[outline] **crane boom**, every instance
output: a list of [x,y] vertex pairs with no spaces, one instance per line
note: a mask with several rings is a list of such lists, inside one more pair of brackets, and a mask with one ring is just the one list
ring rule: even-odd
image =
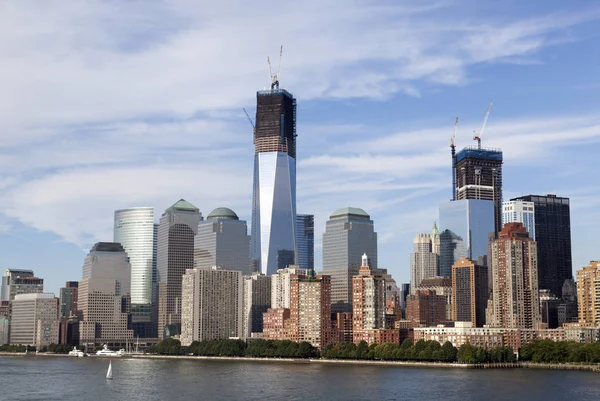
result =
[[255,125],[245,108],[243,108],[244,113],[245,113],[248,120],[253,128],[254,132],[256,130]]
[[283,45],[281,45],[280,50],[279,61],[276,78],[278,82],[280,80],[280,76],[281,64],[282,59]]
[[478,143],[478,149],[481,149],[481,136],[483,133],[485,129],[492,105],[492,102],[491,102],[486,112],[482,126],[482,127],[479,133],[477,133],[475,129],[474,131],[474,135],[473,140],[476,140]]

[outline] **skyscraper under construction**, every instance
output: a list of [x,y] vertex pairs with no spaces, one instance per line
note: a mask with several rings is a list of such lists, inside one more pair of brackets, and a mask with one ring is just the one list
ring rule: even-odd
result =
[[280,88],[277,74],[272,79],[271,90],[257,91],[257,106],[254,136],[255,153],[251,243],[251,258],[256,271],[269,275],[291,264],[296,264],[296,140],[296,100],[290,92]]

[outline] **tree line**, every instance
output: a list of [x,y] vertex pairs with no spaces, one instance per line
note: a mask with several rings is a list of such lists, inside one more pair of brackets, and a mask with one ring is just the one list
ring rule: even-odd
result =
[[353,343],[339,343],[327,346],[321,353],[322,358],[336,359],[403,361],[436,362],[492,363],[514,362],[516,358],[512,348],[502,347],[487,350],[483,348],[477,348],[467,343],[461,346],[458,350],[448,341],[441,345],[436,341],[428,341],[420,340],[414,344],[410,339],[406,339],[401,345],[390,343],[368,345],[365,341],[361,341],[358,346]]
[[307,342],[301,342],[299,343],[287,340],[270,340],[258,339],[252,340],[248,343],[241,340],[213,340],[200,342],[195,341],[189,346],[182,346],[179,340],[173,339],[168,339],[160,342],[147,349],[147,353],[163,355],[184,355],[207,356],[251,357],[292,358],[313,358],[319,356],[318,350]]
[[528,361],[536,363],[600,363],[600,343],[556,342],[549,340],[539,340],[521,346],[519,358],[523,361]]

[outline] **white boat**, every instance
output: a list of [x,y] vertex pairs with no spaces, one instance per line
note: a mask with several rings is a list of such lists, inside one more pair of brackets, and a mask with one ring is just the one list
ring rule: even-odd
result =
[[103,348],[103,349],[96,352],[97,357],[98,356],[111,356],[109,357],[121,356],[125,353],[123,349],[118,350],[120,351],[115,351],[109,350],[107,345],[105,344],[104,343]]
[[109,362],[109,365],[106,377],[106,379],[113,379],[112,368],[112,362]]
[[70,356],[83,357],[85,356],[85,354],[84,352],[79,350],[75,347],[70,351],[68,355]]

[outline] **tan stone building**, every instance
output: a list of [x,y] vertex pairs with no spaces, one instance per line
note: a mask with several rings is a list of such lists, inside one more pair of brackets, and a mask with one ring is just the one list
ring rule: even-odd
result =
[[353,277],[352,285],[353,299],[352,305],[353,305],[352,319],[353,323],[353,340],[356,344],[365,339],[366,335],[365,331],[385,329],[386,315],[386,301],[385,280],[377,273],[373,274],[368,264],[368,258],[365,253],[362,258],[362,265],[357,276]]
[[452,267],[452,298],[454,301],[452,307],[452,320],[456,322],[472,322],[475,327],[482,327],[485,323],[485,314],[488,297],[488,283],[487,268],[476,264],[468,258],[460,258]]
[[120,243],[100,242],[93,246],[90,252],[85,259],[82,270],[82,279],[79,283],[78,292],[78,307],[81,312],[82,319],[79,324],[79,332],[80,344],[91,346],[98,344],[105,344],[121,346],[133,338],[133,331],[130,326],[130,290],[131,270],[127,254]]
[[491,249],[492,280],[493,284],[492,299],[489,303],[490,310],[488,316],[490,320],[486,323],[492,327],[531,329],[537,328],[541,321],[539,304],[538,287],[537,247],[535,241],[531,239],[522,223],[507,223],[499,234],[499,238],[492,242]]
[[578,312],[579,323],[585,325],[590,325],[594,326],[600,324],[600,261],[591,261],[589,265],[584,267],[576,272],[577,276],[577,290]]
[[243,337],[242,328],[242,309],[243,287],[242,273],[238,271],[223,270],[215,267],[210,270],[204,270],[197,268],[187,270],[182,282],[181,344],[186,346],[195,341],[203,341]]
[[17,345],[29,345],[38,348],[52,344],[58,344],[59,329],[58,324],[58,300],[53,294],[43,293],[17,294],[11,304],[12,313],[10,331],[10,343]]
[[243,319],[242,323],[243,327],[243,335],[246,339],[252,337],[252,333],[259,333],[263,332],[264,320],[264,314],[271,306],[271,278],[262,274],[256,273],[249,276],[243,276]]

